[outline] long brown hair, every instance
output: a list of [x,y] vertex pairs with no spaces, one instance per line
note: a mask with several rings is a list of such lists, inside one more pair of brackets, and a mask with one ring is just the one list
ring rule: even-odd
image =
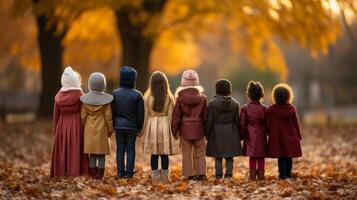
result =
[[146,93],[146,95],[153,97],[154,100],[153,105],[153,110],[156,112],[161,112],[164,108],[166,101],[166,99],[169,95],[169,98],[172,98],[172,94],[169,87],[169,83],[167,78],[165,74],[160,71],[156,71],[151,75],[150,80],[150,84],[149,88]]

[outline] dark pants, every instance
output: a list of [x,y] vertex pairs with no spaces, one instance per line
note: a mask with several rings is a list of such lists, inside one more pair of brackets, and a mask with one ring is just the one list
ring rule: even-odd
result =
[[[137,132],[129,130],[116,130],[117,153],[116,157],[117,159],[117,166],[118,172],[117,172],[119,177],[125,177],[123,176],[129,177],[129,178],[133,176],[134,172],[135,156],[135,146],[137,134]],[[126,169],[124,161],[125,153],[126,153],[126,165]]]
[[290,178],[291,176],[292,167],[293,163],[292,162],[292,158],[290,157],[286,158],[278,158],[278,164],[279,174],[279,178],[285,179],[286,178]]
[[166,170],[168,170],[169,164],[169,159],[168,155],[151,155],[150,163],[151,165],[151,169],[153,170],[157,170],[158,168],[158,160],[160,156],[161,159],[161,169]]
[[[225,178],[227,178],[232,177],[233,171],[233,157],[228,157],[224,158],[226,162]],[[222,164],[223,158],[215,158],[215,168],[216,178],[222,178],[223,174],[223,169]]]
[[[90,154],[89,163],[89,167],[92,168],[98,167],[99,168],[103,168],[101,169],[105,168],[105,155],[103,154]],[[97,166],[97,162],[98,160],[98,164]]]

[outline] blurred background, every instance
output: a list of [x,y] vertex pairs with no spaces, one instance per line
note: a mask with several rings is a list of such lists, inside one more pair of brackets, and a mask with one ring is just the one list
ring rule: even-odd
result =
[[271,104],[270,93],[273,86],[279,82],[287,82],[292,85],[295,93],[294,103],[298,108],[303,121],[310,124],[349,123],[357,123],[357,42],[357,0],[153,0],[0,0],[0,119],[7,122],[30,121],[39,118],[51,118],[54,97],[60,87],[60,80],[63,67],[70,65],[82,75],[83,90],[87,92],[87,79],[92,72],[99,71],[106,75],[109,93],[118,86],[119,70],[122,65],[128,65],[137,69],[139,73],[138,89],[146,91],[149,76],[152,71],[160,70],[168,74],[173,92],[179,83],[182,71],[188,68],[196,69],[208,97],[214,97],[214,83],[218,78],[229,78],[233,84],[233,94],[242,105],[248,100],[245,96],[246,87],[249,80],[260,81],[265,88],[265,104]]

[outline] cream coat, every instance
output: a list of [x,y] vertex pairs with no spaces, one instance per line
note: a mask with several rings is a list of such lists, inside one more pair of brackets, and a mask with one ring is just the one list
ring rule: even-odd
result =
[[144,153],[163,155],[173,155],[179,153],[179,140],[175,139],[172,133],[171,128],[171,122],[172,114],[174,106],[174,102],[173,97],[167,97],[165,105],[162,113],[158,113],[153,110],[153,105],[154,101],[153,97],[149,95],[144,95],[145,111],[145,117],[143,133],[144,135],[143,149]]
[[109,138],[113,130],[112,114],[111,109],[111,103],[107,104],[94,106],[96,105],[82,104],[81,117],[84,127],[84,153],[93,154],[110,154],[110,145]]

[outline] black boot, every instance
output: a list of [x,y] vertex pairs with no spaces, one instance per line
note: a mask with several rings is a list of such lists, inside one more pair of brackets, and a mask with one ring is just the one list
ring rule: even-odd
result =
[[105,169],[106,168],[98,168],[97,170],[97,174],[96,179],[101,180],[102,180],[104,175]]
[[89,168],[89,174],[91,178],[96,179],[97,173],[97,167],[93,167],[95,168]]
[[255,169],[250,169],[249,174],[250,179],[251,181],[255,181],[257,176],[257,170]]
[[258,170],[258,180],[261,181],[265,179],[264,176],[265,172],[263,168],[263,170],[259,169]]

